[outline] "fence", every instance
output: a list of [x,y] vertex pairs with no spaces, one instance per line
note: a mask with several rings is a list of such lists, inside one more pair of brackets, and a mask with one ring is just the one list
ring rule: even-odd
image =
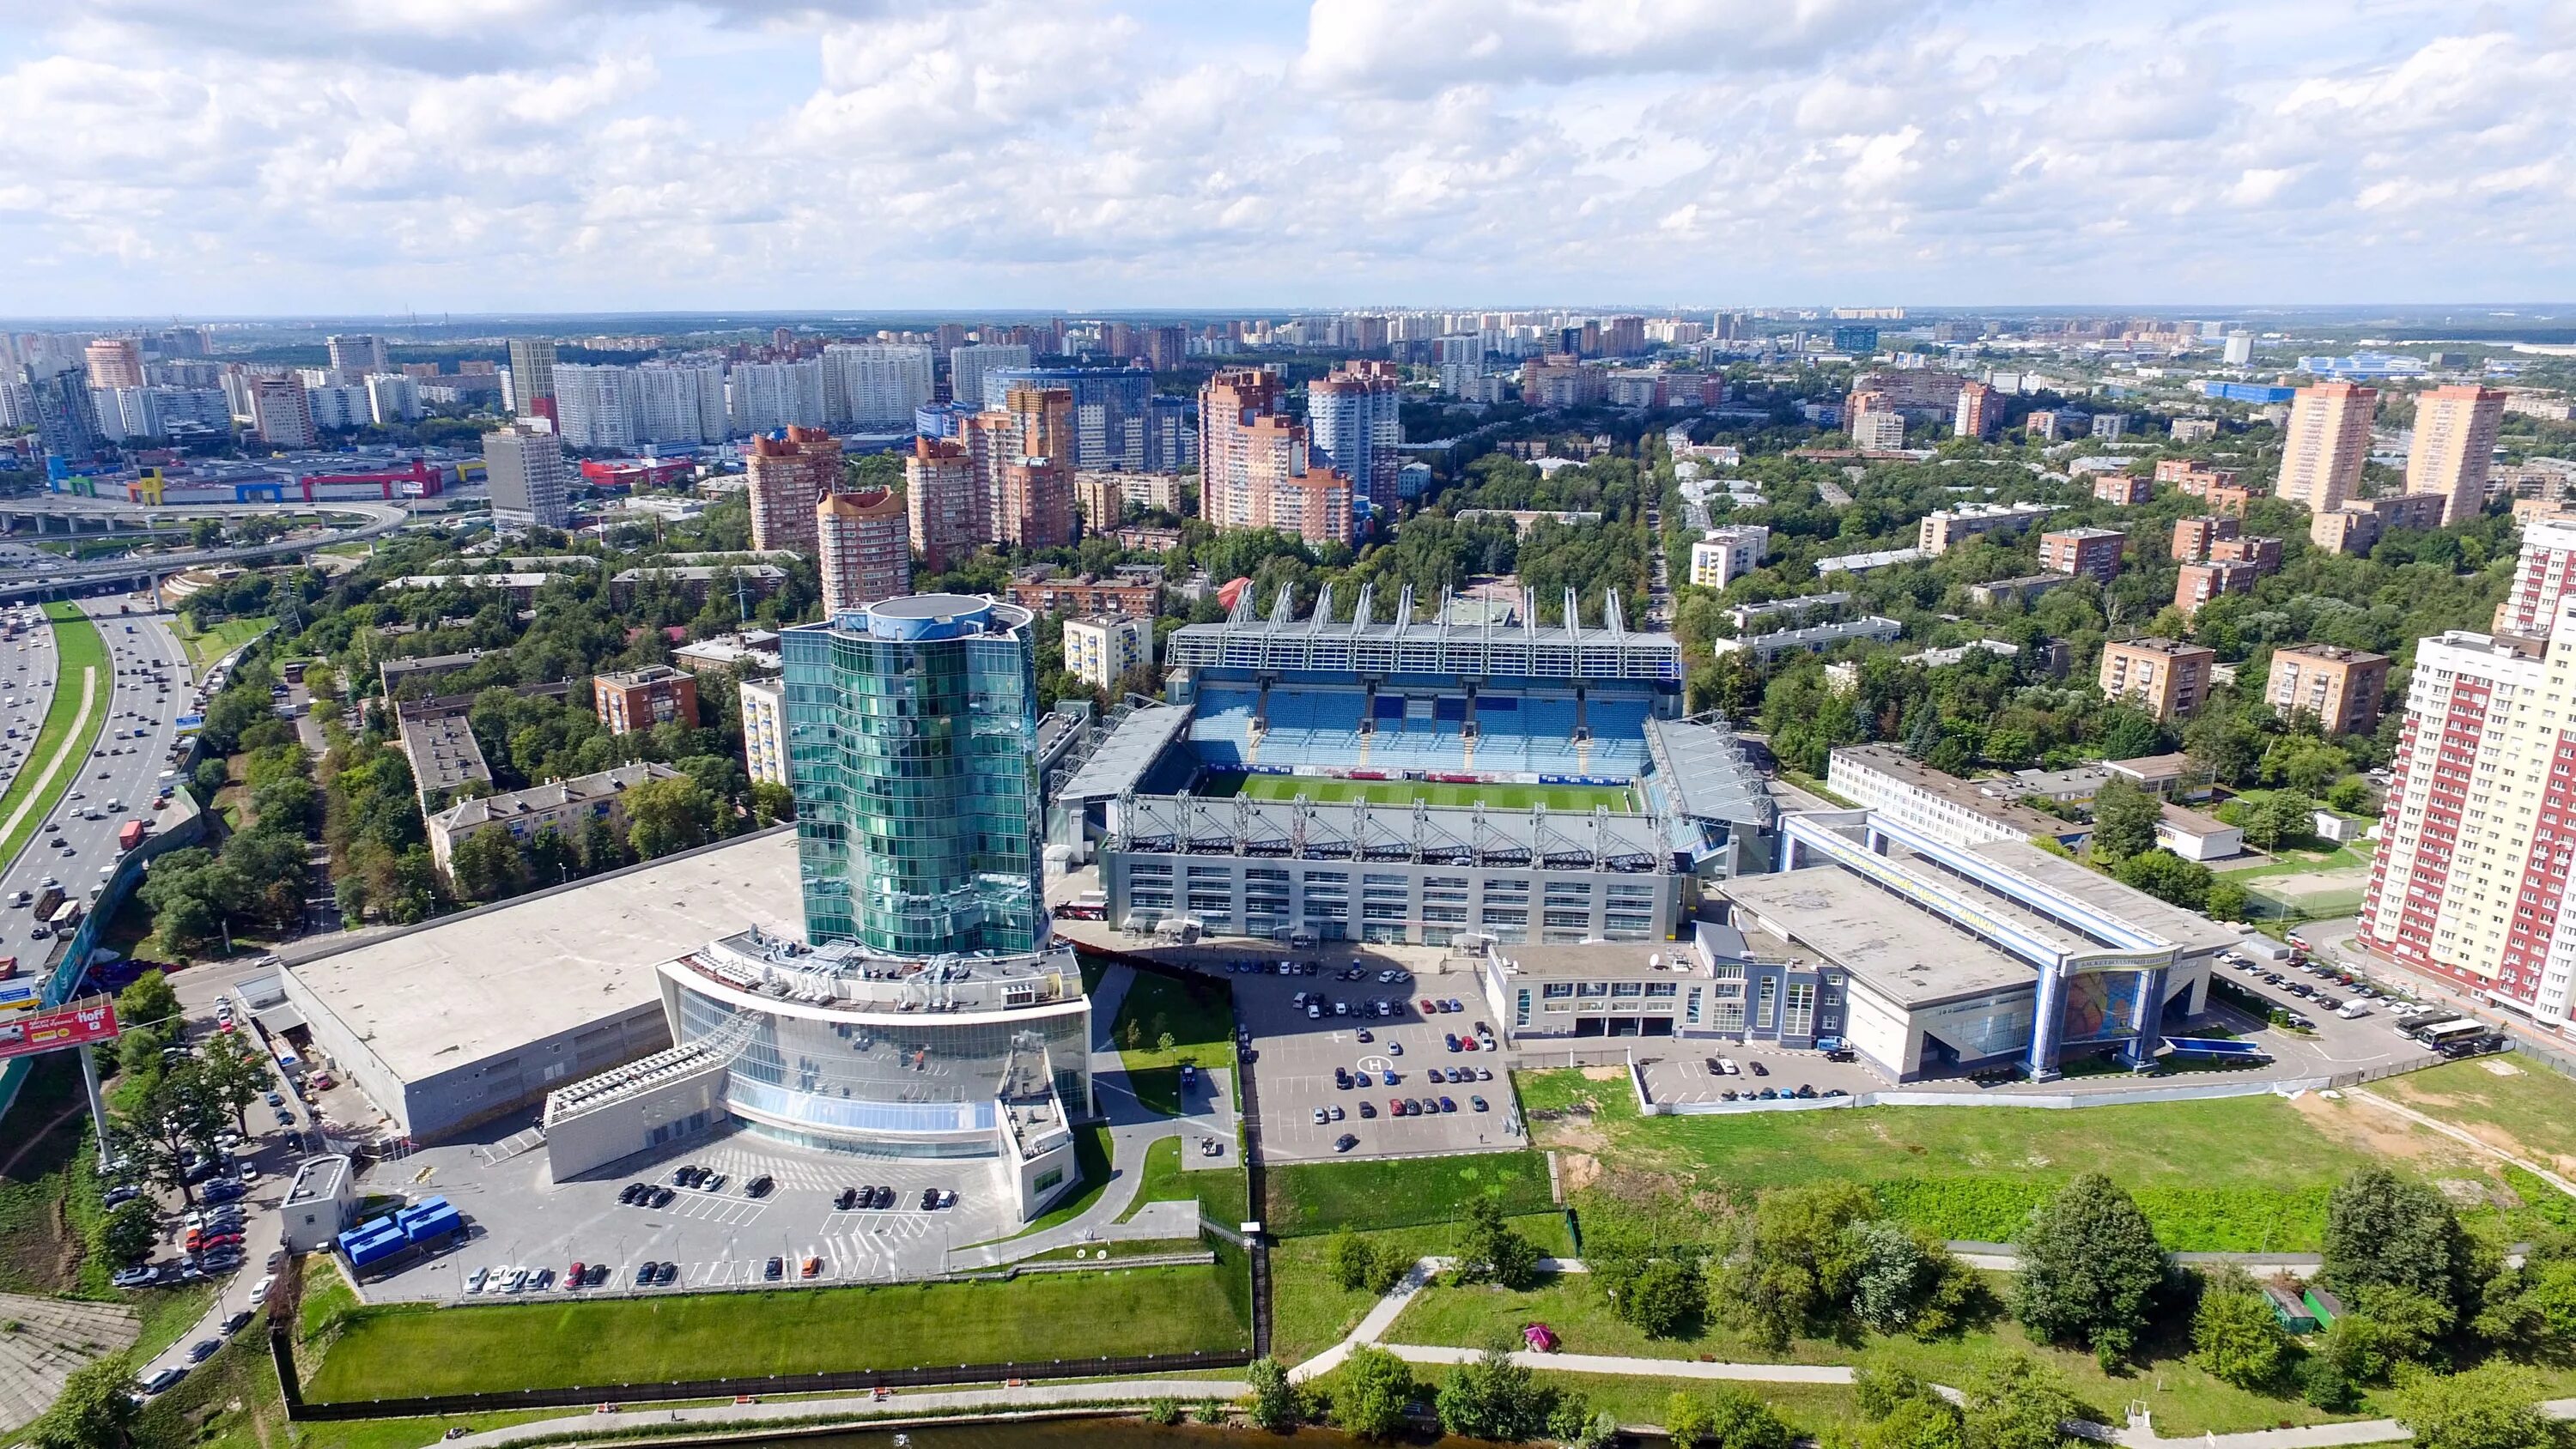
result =
[[1857,1093],[1846,1098],[1782,1099],[1767,1101],[1657,1103],[1647,1109],[1652,1115],[1727,1115],[1751,1112],[1824,1110],[1879,1106],[1926,1107],[1998,1107],[2066,1110],[2104,1106],[2201,1100],[2277,1094],[2353,1086],[2378,1077],[2418,1069],[2422,1064],[2389,1066],[2322,1077],[2289,1080],[2267,1079],[2081,1093],[2039,1094],[1983,1094],[1894,1090]]

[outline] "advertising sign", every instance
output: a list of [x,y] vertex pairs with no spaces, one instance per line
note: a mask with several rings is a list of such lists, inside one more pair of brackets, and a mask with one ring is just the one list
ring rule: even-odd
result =
[[111,1039],[120,1034],[111,999],[94,998],[52,1011],[0,1021],[0,1060],[84,1045]]
[[31,977],[23,980],[0,981],[0,1020],[11,1019],[21,1013],[33,1012],[41,1006],[42,981]]

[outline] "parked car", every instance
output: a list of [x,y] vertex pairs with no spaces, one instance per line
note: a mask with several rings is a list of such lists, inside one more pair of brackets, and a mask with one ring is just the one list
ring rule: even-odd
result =
[[1355,1134],[1345,1132],[1336,1139],[1335,1148],[1337,1152],[1346,1153],[1357,1146],[1359,1140]]

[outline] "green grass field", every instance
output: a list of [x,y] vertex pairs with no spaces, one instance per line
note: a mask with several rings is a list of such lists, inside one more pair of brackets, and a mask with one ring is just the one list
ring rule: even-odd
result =
[[[2132,1193],[2170,1250],[2313,1251],[2322,1237],[2327,1194],[2356,1167],[2380,1163],[2406,1174],[2504,1186],[2497,1164],[2457,1142],[2360,1101],[2264,1096],[2061,1111],[1991,1106],[1872,1108],[1820,1112],[1640,1119],[1625,1082],[1592,1079],[1579,1070],[1520,1074],[1517,1088],[1532,1117],[1536,1144],[1580,1156],[1564,1164],[1586,1214],[1631,1203],[1643,1210],[1709,1193],[1740,1205],[1770,1188],[1837,1180],[1872,1184],[1890,1213],[1950,1239],[2008,1240],[2037,1203],[2080,1172],[2103,1172]],[[2527,1226],[2490,1207],[2467,1215],[2506,1232]],[[2395,1094],[2412,1078],[2379,1085]]]
[[184,614],[173,626],[194,671],[200,677],[215,662],[237,647],[273,627],[273,621],[265,619],[228,619],[201,633],[190,633]]
[[2530,1057],[2509,1054],[2442,1065],[2372,1084],[2371,1091],[2464,1129],[2492,1145],[2565,1175],[2576,1170],[2576,1083]]
[[1269,1170],[1265,1226],[1280,1237],[1453,1223],[1463,1218],[1469,1205],[1478,1197],[1492,1198],[1506,1215],[1545,1213],[1554,1207],[1546,1161],[1540,1153],[1521,1151],[1418,1158],[1288,1164]]
[[1240,1349],[1250,1341],[1244,1294],[1225,1280],[1242,1274],[1240,1261],[1208,1267],[1126,1269],[1097,1274],[1036,1275],[1004,1283],[946,1283],[452,1308],[356,1309],[308,1376],[307,1396],[319,1402],[516,1389],[955,1364],[1092,1358],[1110,1355]]
[[1481,803],[1495,809],[1525,809],[1542,804],[1555,811],[1588,812],[1598,806],[1624,813],[1638,810],[1633,790],[1609,787],[1496,783],[1466,784],[1403,780],[1362,781],[1301,776],[1213,774],[1204,782],[1200,794],[1220,798],[1241,794],[1255,799],[1288,801],[1301,794],[1321,804],[1362,800],[1383,804],[1410,804],[1417,800],[1440,806],[1469,806]]

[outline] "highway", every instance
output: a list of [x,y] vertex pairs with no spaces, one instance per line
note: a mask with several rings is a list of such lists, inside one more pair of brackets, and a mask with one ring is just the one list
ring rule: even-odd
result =
[[[165,575],[200,566],[236,564],[305,553],[329,544],[371,539],[399,530],[411,517],[400,505],[334,501],[300,510],[291,506],[247,507],[240,512],[273,514],[307,511],[361,515],[366,521],[357,527],[340,531],[328,538],[282,539],[263,544],[149,554],[141,557],[69,564],[31,576],[0,579],[0,599],[47,594],[60,589]],[[155,510],[138,505],[124,511],[158,516],[178,510]],[[111,535],[83,534],[79,538],[97,540]],[[13,511],[0,505],[0,515]]]
[[[87,904],[121,854],[115,837],[127,819],[156,819],[152,806],[176,736],[175,718],[200,711],[183,652],[166,615],[117,614],[119,603],[140,609],[132,598],[108,597],[81,601],[108,646],[108,675],[92,683],[92,711],[62,756],[19,760],[18,771],[62,771],[67,792],[17,858],[0,875],[0,954],[16,954],[29,968],[46,960],[54,941],[33,935],[40,925],[20,896],[40,893],[48,879],[58,881],[66,897]],[[28,683],[28,672],[60,689],[81,690],[83,680],[54,678],[57,653],[50,642],[38,649],[0,655],[0,686]]]

